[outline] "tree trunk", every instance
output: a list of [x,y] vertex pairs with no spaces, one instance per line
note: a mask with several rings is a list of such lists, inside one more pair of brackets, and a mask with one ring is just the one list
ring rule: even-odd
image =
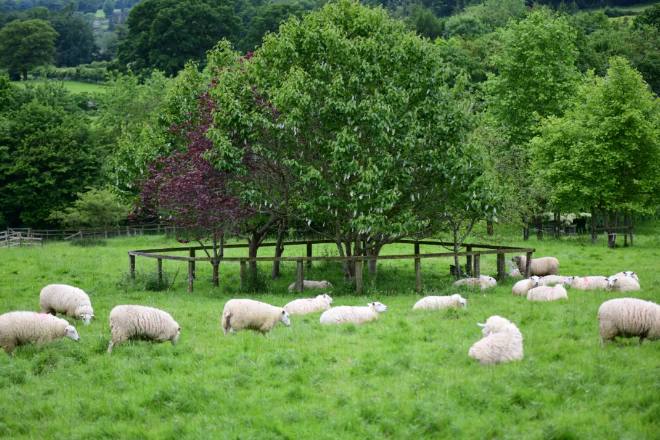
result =
[[454,256],[454,265],[456,268],[456,279],[457,281],[461,279],[461,274],[459,257],[458,256]]
[[487,220],[487,235],[492,236],[494,235],[494,228],[493,221]]
[[[615,248],[616,243],[617,231],[615,228],[610,234],[608,234],[609,241],[608,242],[608,246],[611,248]],[[611,218],[610,224],[613,228],[614,227],[618,226],[618,212],[615,212]]]
[[28,80],[27,74],[27,70],[24,70],[23,73],[23,81],[27,82]]
[[[251,239],[249,243],[249,258],[257,258],[258,254],[258,250],[260,242],[260,237],[256,234],[254,234]],[[256,277],[257,271],[257,261],[249,261],[249,269],[251,276]]]
[[212,278],[213,286],[219,286],[219,274],[218,276],[219,269],[218,271],[219,265],[219,261],[212,261],[212,267],[213,273]]
[[535,227],[537,231],[537,239],[539,240],[543,240],[543,221],[542,216],[536,216],[534,220],[535,222]]
[[591,206],[591,238],[592,244],[597,244],[597,240],[596,221],[596,211],[594,207],[595,206]]
[[[368,260],[368,271],[371,276],[376,276],[378,269],[378,260]],[[382,248],[382,245],[376,245],[367,248],[367,255],[374,256],[378,256]]]
[[615,246],[615,237],[613,237],[612,232],[609,228],[610,228],[610,214],[607,210],[603,208],[602,211],[604,226],[606,229],[607,234],[608,238],[608,247],[610,248],[614,248]]
[[[282,244],[286,230],[286,222],[283,221],[280,226],[278,233],[275,249],[275,257],[277,258],[281,257],[284,251],[284,248]],[[280,272],[280,261],[274,261],[273,264],[271,279],[274,280],[278,279]]]

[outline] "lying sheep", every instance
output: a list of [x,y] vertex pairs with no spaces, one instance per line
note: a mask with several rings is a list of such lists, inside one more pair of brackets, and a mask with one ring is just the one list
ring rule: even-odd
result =
[[568,299],[567,292],[565,288],[561,284],[557,284],[553,287],[547,286],[540,286],[532,289],[528,291],[527,296],[527,301],[552,301],[560,299]]
[[42,289],[40,295],[40,307],[42,313],[49,313],[53,315],[60,313],[65,315],[70,318],[73,318],[75,324],[77,319],[81,319],[85,325],[89,324],[92,318],[95,318],[89,297],[83,290],[72,286],[59,284],[51,284]]
[[331,308],[332,298],[326,294],[316,296],[316,298],[298,299],[290,302],[285,305],[284,308],[290,315],[304,315],[327,310]]
[[576,276],[572,276],[565,279],[564,284],[573,288],[581,290],[594,290],[603,289],[607,288],[608,282],[606,277],[602,276],[593,276],[581,278]]
[[602,304],[598,311],[598,316],[599,330],[601,338],[601,346],[605,349],[605,341],[610,340],[616,342],[620,347],[620,343],[616,339],[617,336],[628,338],[637,336],[640,338],[637,345],[641,345],[645,337],[651,340],[660,339],[660,305],[652,302],[631,298],[620,298],[607,301]]
[[[315,281],[303,280],[303,288],[310,289],[322,289],[333,288],[333,285],[327,281]],[[296,283],[294,282],[288,288],[289,292],[293,292],[296,287]]]
[[510,264],[510,269],[508,275],[509,277],[514,279],[518,278],[522,278],[523,276],[520,271],[514,264],[512,261],[508,261],[509,266]]
[[18,311],[0,315],[0,345],[5,351],[9,355],[13,356],[13,351],[16,347],[34,342],[39,343],[49,343],[56,339],[66,337],[79,342],[79,336],[74,326],[70,325],[67,321],[48,314],[24,311]]
[[222,316],[222,328],[226,337],[229,331],[233,333],[245,329],[254,330],[256,335],[260,333],[267,339],[267,333],[275,327],[278,322],[282,322],[285,326],[289,327],[291,323],[289,314],[284,308],[278,307],[265,303],[248,299],[233,299],[228,301],[225,305]]
[[169,313],[155,308],[145,306],[133,305],[120,305],[113,308],[110,314],[110,323],[112,338],[108,348],[108,354],[112,353],[113,347],[121,344],[130,339],[136,340],[140,339],[160,342],[171,341],[173,346],[177,344],[179,338],[181,328]]
[[457,309],[461,308],[466,309],[467,299],[463,298],[458,293],[450,296],[429,296],[421,299],[413,305],[413,310],[426,309],[439,309],[452,308]]
[[529,290],[539,285],[539,277],[535,276],[528,279],[520,280],[513,286],[512,291],[512,295],[526,295]]
[[523,337],[517,326],[506,319],[499,316],[493,316],[487,319],[485,324],[478,323],[482,328],[482,332],[483,338],[475,343],[469,350],[469,356],[477,360],[483,365],[490,365],[509,362],[516,360],[523,359]]
[[639,279],[637,274],[633,271],[623,271],[625,272],[620,272],[612,276],[618,277],[623,276],[631,277],[639,283]]
[[485,290],[491,287],[497,286],[497,282],[494,278],[489,276],[482,275],[478,278],[467,278],[456,281],[453,285],[453,287],[466,286],[472,289],[478,284],[480,286],[481,290]]
[[320,323],[324,325],[338,324],[339,325],[349,323],[360,325],[373,320],[377,320],[379,313],[387,311],[387,306],[379,302],[374,302],[370,303],[367,303],[367,307],[361,307],[343,306],[331,308],[323,313],[320,318]]
[[538,279],[538,285],[541,286],[549,286],[555,284],[562,284],[566,281],[567,277],[563,276],[552,275],[548,275],[548,276],[541,277],[537,277]]
[[[539,276],[552,275],[558,275],[559,262],[556,258],[550,257],[544,257],[542,258],[532,259],[530,272],[529,276],[535,275]],[[519,255],[512,258],[512,261],[517,264],[520,273],[525,274],[526,264],[526,255]]]
[[640,290],[640,284],[633,278],[629,276],[612,276],[607,279],[607,290],[612,291],[618,291],[622,292],[625,291]]

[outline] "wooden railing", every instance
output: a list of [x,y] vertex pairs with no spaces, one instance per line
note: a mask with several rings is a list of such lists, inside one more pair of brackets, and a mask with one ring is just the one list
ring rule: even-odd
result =
[[37,233],[35,233],[32,229],[28,228],[26,229],[10,229],[0,232],[0,247],[9,248],[25,246],[43,246],[43,238]]

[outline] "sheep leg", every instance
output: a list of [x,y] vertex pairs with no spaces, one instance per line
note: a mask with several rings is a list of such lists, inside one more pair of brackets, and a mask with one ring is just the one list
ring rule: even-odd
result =
[[643,342],[645,338],[645,336],[641,335],[643,336],[640,336],[637,346],[637,347],[641,346],[641,345]]

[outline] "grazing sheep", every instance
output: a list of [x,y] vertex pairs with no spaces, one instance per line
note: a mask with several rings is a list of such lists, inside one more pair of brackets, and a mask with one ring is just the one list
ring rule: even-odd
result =
[[645,337],[651,340],[660,339],[660,305],[655,303],[633,298],[619,298],[606,301],[599,307],[598,316],[599,330],[601,338],[601,346],[605,349],[605,341],[610,340],[616,342],[620,347],[620,343],[616,339],[617,336],[628,338],[637,336],[640,338],[637,345],[641,345]]
[[633,271],[623,271],[625,272],[620,272],[612,276],[618,277],[621,276],[633,277],[631,278],[635,279],[639,284],[639,279],[637,274]]
[[316,298],[298,299],[290,302],[285,305],[284,308],[290,315],[304,315],[327,310],[331,308],[332,298],[326,294],[316,296]]
[[602,276],[593,276],[581,278],[576,276],[572,276],[565,279],[564,284],[573,288],[581,290],[594,290],[603,289],[607,288],[608,282],[606,277]]
[[624,292],[622,291],[640,290],[640,284],[633,278],[629,276],[612,276],[607,279],[607,290],[612,291],[617,291]]
[[421,299],[413,305],[413,310],[424,309],[439,309],[452,308],[457,309],[461,308],[466,309],[467,299],[462,298],[458,293],[450,296],[429,296]]
[[387,306],[379,302],[373,302],[371,303],[367,303],[367,307],[359,307],[343,306],[331,308],[323,313],[320,318],[320,323],[326,325],[351,323],[356,325],[360,325],[373,320],[377,320],[379,313],[387,311]]
[[509,277],[514,279],[518,278],[522,278],[523,276],[520,271],[514,264],[511,260],[507,262],[509,264],[510,268],[508,275]]
[[547,275],[549,276],[539,277],[538,280],[538,285],[541,286],[549,286],[553,284],[562,284],[566,281],[567,277],[563,276],[551,275]]
[[466,286],[472,289],[478,284],[480,286],[481,290],[485,290],[491,287],[497,286],[497,282],[494,278],[489,276],[482,275],[478,278],[467,278],[456,281],[453,285],[453,287]]
[[284,308],[278,307],[265,303],[248,299],[233,299],[228,301],[225,305],[222,316],[222,328],[226,337],[229,331],[233,333],[245,329],[254,330],[257,336],[260,332],[267,340],[267,333],[275,327],[279,321],[288,327],[291,325],[289,313]]
[[[542,258],[532,259],[530,272],[529,276],[535,275],[539,276],[552,275],[558,275],[559,262],[556,258],[550,257],[544,257]],[[526,267],[526,255],[519,255],[512,258],[512,261],[517,264],[520,273],[524,274]]]
[[552,301],[560,299],[568,299],[567,293],[565,288],[560,284],[556,284],[555,287],[545,286],[540,286],[532,289],[528,291],[527,296],[527,301]]
[[19,311],[15,312],[11,312],[0,315],[0,345],[8,355],[13,356],[13,351],[16,347],[34,342],[39,343],[50,343],[55,339],[67,337],[75,341],[79,341],[79,336],[76,329],[65,320],[48,314],[25,311]]
[[[327,281],[315,281],[303,280],[303,288],[310,289],[322,289],[333,288],[333,285]],[[296,287],[296,283],[294,282],[288,288],[289,292],[293,292]]]
[[535,276],[528,279],[520,280],[513,286],[512,291],[512,295],[526,295],[529,290],[539,285],[539,277]]
[[469,356],[477,360],[483,365],[490,365],[509,362],[517,360],[523,359],[523,337],[517,326],[506,319],[499,316],[493,316],[487,319],[485,324],[477,323],[482,327],[482,332],[483,338],[475,343],[469,350]]
[[40,307],[42,313],[49,313],[53,315],[57,313],[61,313],[74,320],[74,325],[77,319],[82,320],[85,325],[89,324],[92,318],[95,318],[89,297],[83,290],[72,286],[59,284],[52,284],[43,288],[40,293]]
[[145,306],[133,305],[120,305],[113,308],[110,314],[110,323],[112,338],[108,348],[108,354],[112,353],[113,347],[121,344],[130,339],[136,340],[140,339],[160,342],[171,341],[173,346],[177,344],[179,338],[181,328],[169,313],[155,308]]

